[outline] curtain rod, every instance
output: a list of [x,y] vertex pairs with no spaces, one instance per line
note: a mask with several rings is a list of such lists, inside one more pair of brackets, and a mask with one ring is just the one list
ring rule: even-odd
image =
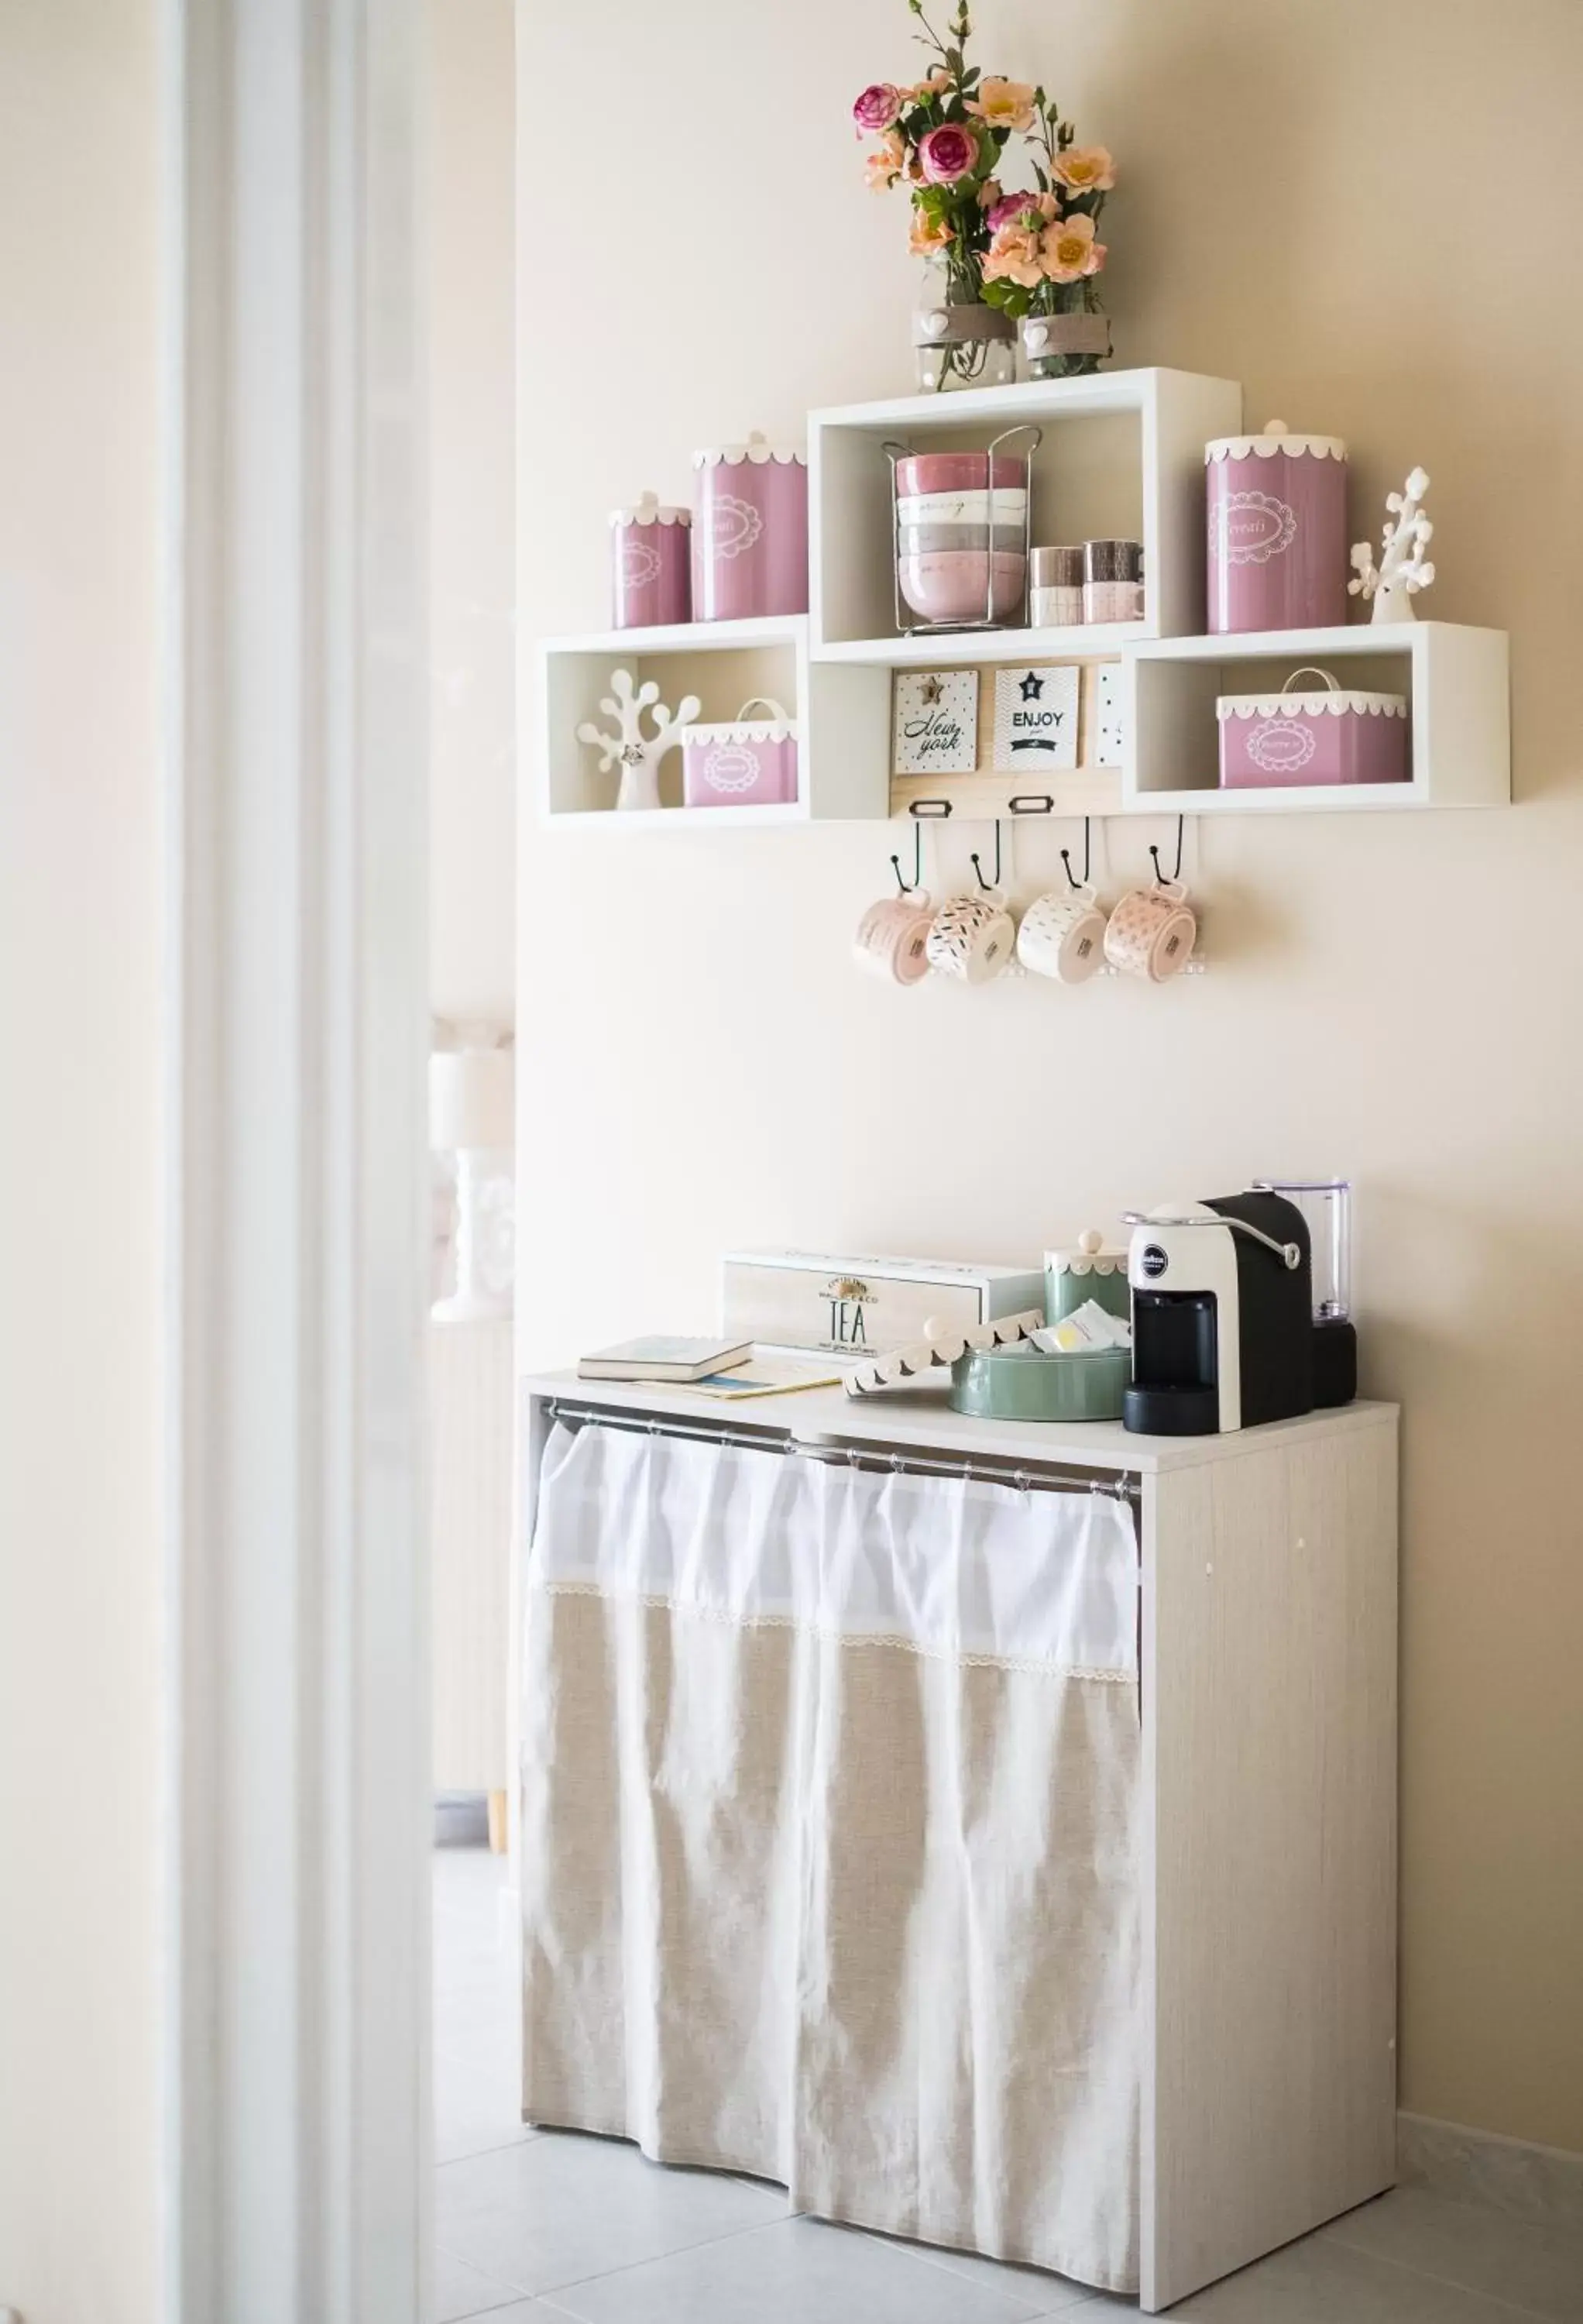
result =
[[1132,1504],[1140,1500],[1140,1480],[1133,1472],[1072,1469],[1039,1462],[1026,1463],[999,1456],[954,1459],[916,1452],[913,1449],[838,1438],[815,1442],[796,1439],[788,1430],[738,1427],[550,1398],[548,1403],[548,1416],[572,1428],[590,1425],[654,1436],[671,1436],[744,1449],[788,1453],[833,1465],[842,1464],[870,1472],[934,1475],[1011,1485],[1023,1489],[1100,1493]]

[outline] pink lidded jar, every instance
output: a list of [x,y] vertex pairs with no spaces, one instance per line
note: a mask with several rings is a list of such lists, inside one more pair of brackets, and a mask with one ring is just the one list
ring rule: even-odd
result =
[[1262,434],[1218,439],[1205,445],[1208,504],[1208,631],[1214,634],[1339,625],[1346,621],[1348,569],[1346,446],[1339,438],[1291,435],[1280,420],[1270,420]]
[[691,511],[660,504],[653,492],[644,492],[633,507],[613,511],[611,515],[613,624],[617,629],[686,622],[692,619],[690,562]]
[[808,606],[807,475],[805,455],[799,450],[773,447],[756,430],[744,444],[695,454],[695,505],[692,538],[694,615],[709,621],[805,613]]

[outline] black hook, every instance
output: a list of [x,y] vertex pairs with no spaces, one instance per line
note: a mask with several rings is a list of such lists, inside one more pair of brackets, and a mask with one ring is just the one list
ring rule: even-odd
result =
[[1070,887],[1075,890],[1081,885],[1086,886],[1090,880],[1091,855],[1091,824],[1089,816],[1083,817],[1084,826],[1084,865],[1081,884],[1075,879],[1072,871],[1069,849],[1062,848],[1061,854]]
[[978,852],[974,852],[971,858],[980,890],[987,891],[1000,885],[1002,862],[1000,822],[998,818],[995,823],[995,866],[993,881],[985,881]]
[[915,847],[914,878],[910,884],[903,878],[899,854],[893,853],[890,860],[897,877],[900,892],[903,896],[916,891],[921,885],[922,824],[914,820]]
[[[1173,882],[1180,880],[1183,859],[1185,816],[1179,814],[1174,868],[1172,876]],[[1155,884],[1165,885],[1164,878],[1160,866],[1159,851],[1156,845],[1151,844],[1148,851],[1154,862]]]

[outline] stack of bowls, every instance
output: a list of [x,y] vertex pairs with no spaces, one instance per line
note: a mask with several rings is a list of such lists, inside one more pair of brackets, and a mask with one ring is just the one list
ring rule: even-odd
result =
[[1026,582],[1028,461],[1026,456],[996,455],[991,477],[988,453],[953,452],[907,456],[896,463],[897,579],[904,602],[925,622],[945,623],[1009,620],[1021,612]]

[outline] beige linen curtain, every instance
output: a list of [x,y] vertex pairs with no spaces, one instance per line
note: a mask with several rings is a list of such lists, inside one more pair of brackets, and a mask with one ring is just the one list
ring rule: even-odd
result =
[[791,1455],[603,1427],[556,1425],[546,1450],[526,1592],[522,1766],[526,2117],[631,2137],[658,2160],[728,2167],[782,2180],[799,2206],[833,2218],[1045,2266],[1114,2291],[1137,2289],[1138,2031],[1137,1553],[1130,1513],[1110,1497],[834,1467]]

